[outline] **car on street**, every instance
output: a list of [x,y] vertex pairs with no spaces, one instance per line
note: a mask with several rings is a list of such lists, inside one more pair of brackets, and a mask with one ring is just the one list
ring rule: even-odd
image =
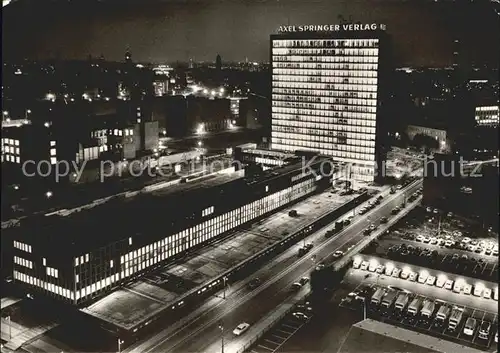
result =
[[313,244],[312,243],[308,243],[306,244],[305,244],[304,248],[308,250],[308,251],[312,249],[313,248]]
[[479,329],[479,338],[482,339],[487,340],[489,336],[491,328],[491,323],[488,321],[482,321],[480,326]]
[[411,272],[408,279],[411,281],[413,281],[413,282],[417,280],[418,274],[416,272],[412,272],[412,274]]
[[248,285],[250,289],[253,289],[257,287],[261,284],[261,282],[260,278],[255,278],[251,280]]
[[432,212],[432,208],[431,207],[427,207],[426,210],[427,212],[431,213]]
[[363,232],[364,235],[369,235],[371,233],[371,229],[370,228],[366,228]]
[[416,241],[421,242],[423,242],[425,238],[423,235],[419,235],[416,237]]
[[360,270],[367,270],[369,266],[369,262],[367,261],[363,261],[360,268],[362,269]]
[[290,291],[297,291],[301,289],[302,287],[302,285],[298,282],[296,282],[292,284],[290,289],[292,290]]
[[369,227],[371,231],[373,231],[377,229],[377,226],[375,224],[371,224]]
[[383,265],[378,265],[376,271],[376,273],[381,274],[383,274],[385,269],[385,266]]
[[308,283],[309,282],[309,278],[307,277],[302,277],[299,281],[299,282],[301,285],[302,286]]
[[387,217],[383,217],[380,219],[380,223],[383,224],[384,224],[388,222],[388,218]]
[[465,295],[470,295],[472,291],[472,285],[466,284],[465,283],[463,290]]
[[334,258],[337,259],[343,256],[345,254],[342,251],[338,250],[334,252],[333,255]]
[[306,321],[309,320],[310,317],[307,315],[301,312],[294,312],[292,315],[297,319],[302,321]]
[[243,322],[245,323],[241,323],[233,330],[233,334],[237,336],[239,336],[245,332],[247,331],[250,326],[250,324]]

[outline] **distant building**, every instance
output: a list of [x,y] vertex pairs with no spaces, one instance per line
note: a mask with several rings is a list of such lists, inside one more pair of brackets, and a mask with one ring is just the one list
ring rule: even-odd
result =
[[[377,29],[364,31],[351,30],[286,32],[279,34],[271,35],[272,95],[272,130],[271,141],[273,149],[291,152],[299,150],[314,151],[338,161],[350,163],[353,177],[372,182],[381,169],[388,148],[387,135],[387,122],[384,114],[386,89],[389,59],[388,37],[381,27],[377,25]],[[359,25],[347,25],[353,27]]]
[[499,127],[499,105],[490,105],[488,106],[475,106],[475,122],[477,126],[492,127]]
[[[38,293],[74,305],[81,305],[107,294],[118,286],[186,253],[245,224],[275,212],[329,186],[328,178],[317,179],[316,174],[323,165],[324,160],[317,159],[310,167],[316,172],[304,173],[301,162],[262,174],[242,177],[240,173],[227,174],[208,180],[182,184],[156,195],[142,195],[129,202],[119,200],[63,217],[58,216],[34,218],[23,222],[16,229],[8,229],[14,250],[13,259],[13,281],[30,293]],[[160,228],[166,231],[158,232]]]
[[218,54],[216,58],[215,65],[217,71],[221,71],[222,69],[222,60],[220,55]]
[[413,125],[408,125],[406,132],[410,141],[414,140],[415,136],[422,135],[430,137],[436,140],[438,148],[436,149],[439,151],[444,151],[449,149],[450,144],[447,138],[447,130],[443,128],[436,128],[428,127]]
[[234,124],[239,125],[244,125],[244,122],[240,120],[240,101],[248,99],[247,97],[229,97],[230,104],[230,108],[232,119],[234,120]]

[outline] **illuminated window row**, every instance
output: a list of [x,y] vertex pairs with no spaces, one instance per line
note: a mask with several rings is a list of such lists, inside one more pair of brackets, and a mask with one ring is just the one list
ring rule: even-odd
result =
[[7,138],[3,138],[1,139],[2,145],[19,146],[20,142],[20,141],[16,139]]
[[273,74],[272,77],[273,81],[290,82],[302,82],[312,80],[310,79],[315,79],[317,83],[330,83],[346,85],[359,85],[366,86],[377,85],[377,78],[353,78],[355,77],[347,78],[340,78],[335,76],[323,75],[313,77],[309,76],[305,73],[301,74],[297,73],[296,74],[291,71],[290,74]]
[[21,163],[20,158],[21,157],[17,157],[12,155],[4,155],[6,156],[2,156],[6,161],[15,163],[19,164]]
[[338,105],[340,104],[326,104],[314,102],[303,102],[289,101],[273,100],[273,107],[280,107],[303,108],[307,109],[328,110],[332,110],[340,112],[361,112],[376,113],[376,106],[360,106],[352,104]]
[[272,144],[273,148],[278,150],[294,152],[298,149],[306,151],[310,151],[334,158],[339,161],[342,161],[350,163],[369,162],[375,163],[375,159],[373,154],[362,154],[336,150],[334,145],[333,148],[330,144],[326,144],[321,145],[318,143],[307,142],[301,141],[296,141],[302,143],[287,143],[290,141],[284,140],[273,139]]
[[214,206],[212,206],[207,208],[203,210],[202,211],[202,217],[204,217],[213,213],[214,211]]
[[364,47],[356,48],[334,48],[332,49],[304,47],[300,48],[278,48],[276,47],[272,49],[272,55],[294,55],[298,54],[301,55],[334,55],[357,56],[378,56],[379,52],[379,48],[362,48]]
[[[161,240],[125,254],[120,257],[119,272],[77,290],[76,299],[81,299],[107,287],[117,281],[126,278],[155,264],[201,243],[211,239],[225,232],[288,203],[296,199],[312,192],[317,188],[314,179],[310,179],[291,187],[263,198],[234,210],[213,218],[176,234],[167,237]],[[83,287],[81,273],[78,283]],[[102,275],[102,272],[97,275]]]
[[363,134],[338,131],[303,129],[296,128],[297,131],[293,132],[292,131],[284,132],[273,130],[272,135],[277,137],[303,140],[320,141],[328,141],[326,140],[321,140],[322,137],[343,137],[361,144],[362,143],[370,141],[374,141],[375,137],[375,130],[374,128],[368,133]]
[[261,164],[277,166],[282,166],[284,163],[284,161],[279,160],[275,159],[259,157],[256,157],[255,160],[256,163]]
[[55,278],[58,278],[58,270],[54,268],[50,267],[46,267],[46,274]]
[[7,146],[2,146],[2,151],[6,153],[10,153],[12,154],[19,155],[20,153],[20,149],[19,147]]
[[14,241],[13,244],[15,249],[16,248],[26,252],[31,253],[32,252],[32,248],[31,245],[26,244],[18,241]]
[[301,84],[305,87],[295,88],[287,88],[273,87],[272,90],[273,94],[311,96],[316,98],[321,97],[348,97],[359,98],[364,100],[368,100],[372,102],[376,102],[376,93],[360,92],[356,92],[350,91],[342,92],[323,89],[320,87],[312,87],[315,86],[321,86],[321,84]]
[[279,143],[288,144],[286,138],[289,138],[289,144],[307,145],[307,143],[316,143],[320,148],[324,145],[327,149],[331,144],[330,148],[341,151],[348,151],[358,153],[373,153],[375,148],[374,143],[370,143],[368,141],[352,139],[348,139],[344,136],[340,135],[336,136],[318,136],[311,134],[282,133],[273,131],[272,136]]
[[377,85],[365,85],[343,84],[333,84],[321,82],[307,82],[298,80],[302,77],[297,77],[296,81],[274,81],[273,84],[274,87],[291,88],[296,88],[294,87],[300,88],[302,84],[309,84],[313,83],[320,84],[324,84],[322,89],[329,90],[334,90],[344,92],[348,91],[367,92],[373,92],[373,93],[377,91]]
[[343,71],[329,70],[324,68],[310,69],[286,68],[276,68],[272,70],[272,75],[305,75],[314,76],[321,75],[327,77],[350,78],[372,78],[377,77],[378,73],[377,71]]
[[25,258],[19,258],[21,257],[14,256],[14,263],[28,268],[33,269],[33,265],[32,261],[24,259]]
[[273,62],[298,63],[302,62],[317,63],[331,63],[354,64],[371,64],[374,66],[371,70],[377,69],[378,63],[378,56],[329,56],[324,54],[321,56],[311,56],[310,54],[304,55],[296,55],[299,53],[295,53],[295,55],[279,56],[273,55],[272,60]]
[[[327,77],[337,77],[341,79],[348,78],[370,78],[377,77],[378,73],[376,70],[370,71],[348,71],[332,70],[325,68],[317,67],[319,68],[311,69],[289,68],[274,68],[272,71],[273,76],[276,75],[307,75],[311,76],[320,75]],[[318,66],[321,64],[317,64]]]
[[[367,93],[375,95],[377,91],[373,91],[369,85],[370,91],[367,90],[364,85],[357,85],[335,84],[310,82],[278,81],[272,81],[272,88],[300,89],[304,89],[317,90],[319,95],[323,94],[322,90],[328,93],[333,96],[343,95],[349,91],[357,91],[358,95],[364,92],[368,92],[372,91],[372,93]],[[334,92],[339,91],[341,92]]]
[[340,125],[344,131],[347,130],[355,132],[367,132],[362,128],[369,127],[376,127],[376,120],[352,119],[342,118],[301,116],[299,121],[295,116],[285,116],[278,114],[272,114],[272,126],[279,126],[302,127],[306,128],[329,129],[333,128],[335,126]]
[[330,38],[326,39],[274,39],[272,42],[272,46],[275,48],[302,47],[302,46],[313,47],[340,47],[338,46],[347,47],[378,47],[379,42],[379,38],[363,39],[337,39]]
[[64,297],[68,299],[74,300],[74,292],[68,289],[44,281],[17,271],[14,271],[13,274],[14,279],[46,290],[60,296]]
[[314,62],[309,61],[289,62],[273,62],[272,67],[273,71],[277,69],[323,69],[332,70],[336,72],[339,76],[348,75],[346,74],[355,75],[371,75],[375,72],[376,74],[379,65],[368,64],[362,63],[356,63],[330,62],[319,58]]
[[79,257],[74,258],[74,262],[75,266],[83,265],[84,264],[88,262],[89,262],[90,258],[90,254],[88,253],[84,255],[82,255]]
[[273,103],[280,101],[289,102],[287,101],[310,103],[337,104],[342,104],[342,110],[345,105],[360,106],[358,107],[371,106],[376,106],[376,100],[370,99],[349,99],[345,98],[323,97],[305,96],[291,95],[277,94],[273,94],[272,97]]
[[297,126],[278,125],[276,120],[272,125],[272,130],[279,132],[292,133],[294,132],[299,133],[325,136],[328,135],[335,135],[336,132],[344,132],[348,135],[359,140],[366,140],[373,139],[373,135],[375,134],[375,127],[355,127],[347,125],[337,125],[317,124],[313,127],[314,126],[306,126],[299,124],[295,125]]
[[307,116],[316,116],[333,117],[331,118],[340,117],[347,117],[356,119],[360,119],[375,120],[375,113],[359,112],[339,112],[328,110],[310,110],[295,108],[288,108],[272,106],[272,110],[273,116],[276,114],[288,114],[292,117],[298,117],[298,120],[303,120],[308,121]]

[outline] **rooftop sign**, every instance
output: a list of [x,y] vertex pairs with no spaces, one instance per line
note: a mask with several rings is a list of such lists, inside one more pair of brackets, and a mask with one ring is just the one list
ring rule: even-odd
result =
[[350,24],[320,25],[294,25],[280,26],[278,29],[278,33],[308,32],[328,32],[351,31],[358,31],[381,30],[385,30],[387,25],[383,24],[372,23],[370,24],[354,24]]

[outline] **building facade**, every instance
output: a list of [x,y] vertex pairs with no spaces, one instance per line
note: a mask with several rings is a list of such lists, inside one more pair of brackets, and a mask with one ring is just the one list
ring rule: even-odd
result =
[[[39,221],[13,229],[14,262],[13,279],[30,293],[39,293],[77,306],[108,293],[115,287],[136,277],[187,251],[257,218],[262,217],[313,193],[328,188],[329,178],[318,178],[315,173],[325,172],[325,166],[319,160],[310,164],[311,170],[304,170],[301,163],[284,167],[260,176],[238,177],[224,176],[231,179],[217,185],[194,187],[189,183],[175,189],[165,197],[144,196],[142,200],[134,200],[129,206],[111,205],[100,214],[79,214],[51,220],[42,216]],[[161,227],[164,231],[158,232]]]
[[499,105],[492,105],[490,106],[475,106],[475,120],[476,126],[491,127],[499,127]]
[[272,95],[272,124],[271,141],[273,149],[293,152],[297,150],[314,151],[339,161],[351,163],[353,172],[357,178],[365,180],[374,180],[377,168],[381,168],[387,148],[385,144],[386,130],[383,118],[384,84],[387,60],[384,56],[387,51],[388,41],[384,31],[378,30],[369,31],[291,32],[271,35]]

